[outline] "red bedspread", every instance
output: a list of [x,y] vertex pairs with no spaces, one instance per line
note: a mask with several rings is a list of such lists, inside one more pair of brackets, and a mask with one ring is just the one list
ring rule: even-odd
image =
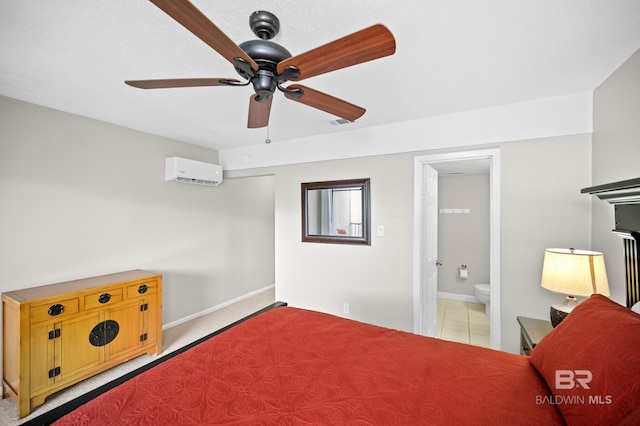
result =
[[247,424],[390,424],[483,424],[542,425],[563,424],[555,405],[540,403],[550,393],[527,357],[424,337],[365,324],[321,313],[286,307],[279,307],[254,317],[159,365],[93,400],[59,420],[56,424],[110,425]]

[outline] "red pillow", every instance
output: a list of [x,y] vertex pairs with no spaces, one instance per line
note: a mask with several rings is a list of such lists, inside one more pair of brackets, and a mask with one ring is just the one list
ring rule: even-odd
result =
[[578,305],[559,325],[540,341],[531,353],[530,362],[542,376],[553,394],[552,398],[541,398],[539,402],[557,405],[568,425],[603,424],[620,424],[640,406],[640,315],[597,293]]

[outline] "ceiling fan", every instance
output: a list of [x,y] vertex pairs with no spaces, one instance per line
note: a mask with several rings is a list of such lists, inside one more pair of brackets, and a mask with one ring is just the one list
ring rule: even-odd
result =
[[395,50],[395,39],[387,27],[377,24],[294,57],[285,48],[269,40],[278,33],[280,26],[278,18],[270,12],[256,11],[250,17],[250,27],[260,39],[247,41],[237,45],[188,0],[150,0],[157,6],[229,61],[244,80],[221,78],[201,78],[146,80],[126,80],[126,85],[146,89],[211,86],[244,86],[252,84],[256,93],[250,97],[248,120],[248,128],[260,128],[268,125],[273,95],[276,89],[282,91],[287,98],[321,110],[353,122],[365,113],[365,109],[319,91],[298,84],[282,85],[289,81],[297,81],[394,54]]

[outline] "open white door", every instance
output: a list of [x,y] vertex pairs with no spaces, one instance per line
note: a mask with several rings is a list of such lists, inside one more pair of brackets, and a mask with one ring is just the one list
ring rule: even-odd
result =
[[438,201],[438,180],[437,171],[428,164],[453,161],[484,159],[491,159],[490,180],[490,203],[491,207],[490,228],[490,282],[491,288],[490,343],[492,348],[500,350],[501,334],[501,224],[500,213],[501,199],[500,190],[501,174],[499,148],[473,151],[448,153],[419,156],[414,158],[414,245],[413,268],[414,333],[431,336],[435,336],[437,319],[437,281]]
[[[425,163],[423,173],[423,212],[424,216],[423,221],[423,238],[422,247],[423,247],[421,292],[422,296],[422,319],[423,329],[421,334],[429,336],[435,336],[437,331],[437,298],[438,260],[438,172],[432,167]],[[431,308],[436,305],[436,309]]]

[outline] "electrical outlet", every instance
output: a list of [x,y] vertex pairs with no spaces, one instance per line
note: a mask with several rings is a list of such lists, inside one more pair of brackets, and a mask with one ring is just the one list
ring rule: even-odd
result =
[[344,303],[343,308],[343,310],[345,314],[349,314],[349,312],[350,308],[348,303]]

